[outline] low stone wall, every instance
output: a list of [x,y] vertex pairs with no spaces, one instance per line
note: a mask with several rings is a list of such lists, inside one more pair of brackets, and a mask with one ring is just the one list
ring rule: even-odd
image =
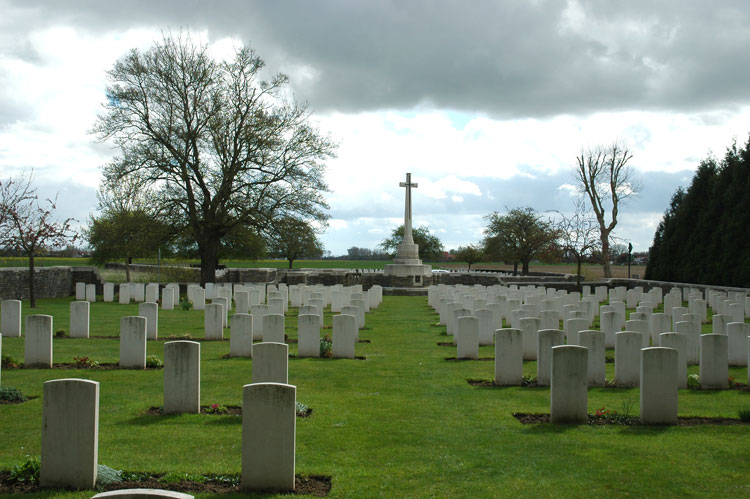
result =
[[[103,283],[96,267],[73,267],[55,266],[53,267],[36,267],[34,279],[35,294],[36,298],[58,298],[70,296],[75,293],[75,282],[82,282],[89,284],[97,284],[97,293],[101,294],[103,290]],[[0,268],[0,299],[29,299],[29,271],[27,267],[10,267],[8,268]]]

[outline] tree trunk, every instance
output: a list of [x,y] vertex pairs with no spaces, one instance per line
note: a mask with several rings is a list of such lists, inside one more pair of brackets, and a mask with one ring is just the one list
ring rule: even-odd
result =
[[529,271],[529,265],[530,261],[528,260],[523,260],[522,263],[522,275],[528,275]]
[[513,266],[513,274],[516,275],[518,274],[518,262],[516,261],[514,261]]
[[609,260],[610,255],[609,242],[609,232],[601,231],[602,255],[602,264],[603,268],[604,278],[610,278],[612,277],[610,265]]
[[471,263],[468,263],[468,270],[470,273],[471,269]]
[[292,270],[293,264],[294,259],[292,258],[287,258],[289,265],[288,269]]
[[126,282],[131,282],[130,271],[130,265],[132,262],[132,257],[127,257],[126,260]]
[[581,291],[581,273],[582,261],[582,257],[578,256],[577,259],[577,288],[580,293]]
[[35,263],[34,258],[34,253],[33,251],[29,253],[29,290],[30,308],[36,308],[36,304],[34,286]]
[[216,279],[216,267],[218,259],[219,239],[218,237],[214,238],[209,237],[205,243],[199,243],[199,250],[201,261],[201,280],[200,284],[204,287],[206,283],[213,283]]

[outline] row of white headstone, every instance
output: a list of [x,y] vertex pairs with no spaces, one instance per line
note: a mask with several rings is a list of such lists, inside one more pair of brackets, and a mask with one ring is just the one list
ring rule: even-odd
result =
[[[522,360],[537,360],[538,382],[547,385],[549,377],[549,350],[552,346],[566,344],[585,346],[593,350],[590,356],[590,384],[600,387],[604,382],[605,347],[615,347],[616,383],[620,386],[636,386],[637,380],[637,348],[647,348],[653,340],[653,346],[672,346],[680,351],[681,388],[686,384],[686,365],[701,364],[701,372],[706,372],[707,381],[704,386],[720,388],[719,384],[712,382],[716,377],[709,373],[725,373],[728,365],[748,366],[748,337],[750,333],[750,324],[739,322],[730,323],[716,328],[726,340],[727,348],[707,346],[708,352],[703,352],[702,344],[713,345],[714,341],[721,343],[723,339],[702,339],[700,322],[675,320],[676,331],[662,330],[652,339],[648,323],[633,312],[636,319],[623,321],[627,331],[614,326],[613,316],[625,315],[624,302],[615,302],[623,306],[622,310],[606,311],[602,314],[600,331],[590,330],[593,317],[577,310],[572,317],[563,321],[565,332],[559,330],[559,315],[553,303],[545,303],[551,309],[539,311],[534,297],[547,296],[547,291],[527,288],[524,297],[532,303],[521,304],[516,290],[509,288],[494,288],[492,296],[480,287],[445,287],[431,289],[433,306],[440,312],[441,322],[446,324],[449,335],[454,335],[458,358],[478,359],[479,345],[492,345],[496,329],[503,327],[503,318],[509,315],[512,328],[519,331],[521,356],[516,360],[513,348],[507,354],[513,358],[513,365],[521,365]],[[676,319],[679,313],[688,314],[673,307],[673,315]],[[591,303],[599,297],[580,302]],[[558,297],[566,296],[556,291]],[[722,387],[727,388],[726,379]],[[564,307],[574,305],[568,302]],[[519,384],[521,375],[516,377]],[[526,314],[531,317],[519,317]]]
[[[588,419],[588,361],[589,351],[586,347],[571,345],[562,345],[551,348],[550,385],[550,420],[554,423],[586,423]],[[640,396],[640,421],[645,424],[676,424],[678,411],[678,353],[675,349],[660,347],[650,347],[639,350]]]
[[[51,488],[94,489],[97,477],[99,424],[100,382],[80,379],[59,379],[45,382],[43,389],[43,412],[40,486]],[[242,444],[241,489],[246,490],[295,490],[296,400],[296,387],[285,383],[261,382],[243,385]],[[165,396],[168,389],[165,374]]]
[[[188,284],[186,290],[186,298],[195,310],[203,310],[207,300],[224,297],[231,302],[234,296],[236,306],[240,308],[242,313],[246,313],[250,306],[260,304],[277,305],[271,300],[282,299],[284,313],[288,310],[288,306],[298,307],[306,301],[309,293],[321,292],[326,306],[332,306],[334,313],[351,298],[352,294],[360,293],[367,302],[368,308],[378,306],[382,301],[382,287],[376,284],[363,293],[362,285],[346,286],[339,284],[332,286],[317,285],[309,286],[300,284],[296,285],[256,283],[207,283],[204,288],[198,284]],[[132,300],[136,302],[158,302],[160,287],[157,283],[123,283],[118,286],[118,302],[126,305]],[[169,283],[161,291],[162,308],[171,309],[180,302],[180,286],[176,283]],[[96,285],[77,282],[75,286],[75,300],[80,301],[96,302]],[[113,302],[115,294],[114,283],[103,283],[103,302]]]

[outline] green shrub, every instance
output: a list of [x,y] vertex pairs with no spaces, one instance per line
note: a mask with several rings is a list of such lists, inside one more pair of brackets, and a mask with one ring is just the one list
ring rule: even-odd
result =
[[326,334],[320,341],[320,357],[324,358],[328,358],[332,357],[332,342],[330,334]]
[[97,470],[96,487],[105,487],[111,484],[115,483],[119,483],[123,481],[122,471],[111,468],[105,465],[99,464],[97,466]]
[[25,398],[21,392],[21,391],[16,388],[12,387],[0,387],[0,400],[7,402],[24,402]]
[[151,368],[156,368],[163,367],[163,363],[161,359],[157,356],[153,354],[151,354],[146,357],[146,367]]
[[26,461],[11,468],[10,473],[9,480],[13,482],[38,483],[39,481],[40,465],[40,459],[36,457],[27,456]]
[[61,329],[55,332],[55,337],[60,338],[65,337],[66,335],[66,331]]
[[98,367],[99,363],[90,358],[86,356],[81,356],[79,357],[73,357],[74,363],[77,368],[91,368]]
[[212,404],[206,408],[205,411],[208,414],[225,414],[228,412],[227,407],[219,404]]
[[739,419],[744,422],[750,422],[750,409],[742,409],[738,411],[738,413]]
[[183,311],[188,311],[193,309],[193,303],[186,298],[184,298],[180,301],[179,305]]
[[2,355],[1,364],[2,368],[15,368],[19,367],[19,362],[16,358],[11,355]]
[[690,376],[689,374],[687,381],[687,385],[689,389],[700,389],[701,386],[700,381],[700,376],[697,374],[691,374]]
[[296,415],[299,416],[305,416],[307,415],[309,410],[308,406],[298,401],[297,401],[295,406],[296,410]]

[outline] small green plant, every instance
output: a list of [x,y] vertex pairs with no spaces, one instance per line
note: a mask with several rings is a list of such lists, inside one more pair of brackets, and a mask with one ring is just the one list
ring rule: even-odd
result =
[[119,483],[123,481],[123,472],[101,464],[97,464],[97,473],[96,484],[97,488],[101,487],[105,487],[111,484],[115,483]]
[[700,376],[697,374],[691,374],[690,376],[689,374],[687,381],[687,385],[689,389],[700,389],[701,385],[700,380]]
[[750,409],[740,409],[738,412],[739,419],[744,422],[750,422]]
[[628,419],[632,417],[634,412],[635,403],[631,400],[627,399],[622,401],[621,407],[621,411],[619,415],[621,418]]
[[522,378],[522,386],[527,386],[536,385],[537,381],[537,378],[533,376],[529,375],[523,375]]
[[733,388],[741,385],[741,383],[737,382],[735,378],[736,377],[730,376],[728,378],[728,385],[729,389],[732,389]]
[[163,367],[163,361],[157,356],[153,354],[151,354],[146,357],[146,367],[151,368],[156,368]]
[[17,359],[11,355],[3,355],[1,360],[1,364],[2,368],[15,368],[19,367],[19,363]]
[[12,387],[0,387],[0,401],[12,403],[24,402],[25,398],[21,391],[16,388]]
[[303,403],[297,401],[295,406],[296,408],[296,415],[302,417],[307,416],[309,412],[309,407]]
[[86,356],[81,356],[79,357],[73,357],[74,364],[78,368],[94,368],[99,366],[98,362],[93,360]]
[[215,414],[219,415],[221,414],[225,414],[228,412],[227,407],[219,404],[212,404],[205,409],[206,414]]
[[186,298],[184,298],[179,302],[180,308],[184,311],[188,311],[193,309],[193,303]]
[[10,471],[9,480],[13,482],[34,483],[39,483],[40,465],[40,461],[39,457],[26,456],[28,458],[23,463],[13,466]]
[[332,357],[332,342],[330,334],[326,334],[320,341],[320,357],[324,358],[328,358]]
[[66,336],[66,331],[61,329],[55,332],[55,337],[60,338],[62,338]]

